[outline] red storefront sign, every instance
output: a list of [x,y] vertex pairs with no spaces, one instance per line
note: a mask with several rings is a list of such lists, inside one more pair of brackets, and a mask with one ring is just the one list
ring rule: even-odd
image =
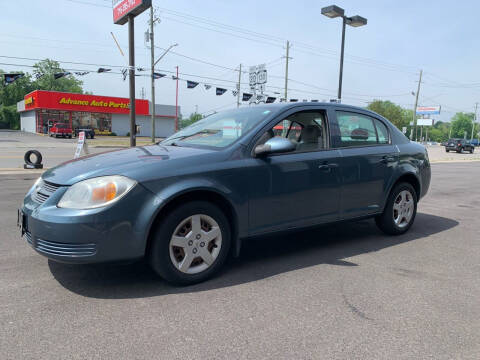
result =
[[[25,96],[25,111],[37,109],[44,109],[99,113],[126,114],[130,114],[129,106],[130,104],[129,99],[125,98],[90,95],[37,90]],[[136,107],[136,115],[149,115],[149,105],[148,100],[137,99],[135,103]]]
[[128,15],[137,16],[146,9],[151,6],[151,0],[113,0],[113,19],[115,24],[124,25],[128,20]]

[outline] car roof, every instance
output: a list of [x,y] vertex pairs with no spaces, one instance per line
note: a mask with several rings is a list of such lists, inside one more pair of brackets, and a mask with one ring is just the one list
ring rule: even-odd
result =
[[328,108],[333,108],[337,110],[354,111],[359,111],[368,113],[376,117],[385,118],[380,115],[368,109],[362,107],[344,104],[339,103],[327,102],[292,102],[288,103],[278,103],[268,104],[256,105],[257,108],[268,110],[282,111],[292,109],[299,107],[312,106],[312,107],[317,106]]

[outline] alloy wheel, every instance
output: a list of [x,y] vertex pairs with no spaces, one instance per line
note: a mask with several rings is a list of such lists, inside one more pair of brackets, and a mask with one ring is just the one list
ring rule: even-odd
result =
[[414,211],[414,202],[412,194],[407,190],[402,190],[395,199],[393,206],[393,214],[394,222],[399,228],[403,228],[407,226],[412,218]]
[[206,270],[214,263],[220,253],[222,242],[222,235],[220,227],[216,221],[208,215],[200,214],[196,214],[186,218],[180,222],[174,231],[169,244],[170,259],[178,271],[189,274],[196,274]]

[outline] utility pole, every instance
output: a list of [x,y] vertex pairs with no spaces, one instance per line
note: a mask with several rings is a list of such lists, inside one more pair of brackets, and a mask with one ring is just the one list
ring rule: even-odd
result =
[[[286,58],[285,77],[285,85],[284,94],[285,102],[288,102],[288,74],[289,54],[290,42],[287,40],[286,47]],[[287,132],[288,122],[287,120],[284,120],[282,126],[282,134],[285,136]]]
[[175,125],[175,132],[179,130],[178,113],[178,85],[179,77],[178,79],[179,73],[179,68],[180,67],[176,66],[176,108]]
[[135,97],[135,58],[134,35],[134,16],[129,14],[128,19],[128,24],[129,32],[128,30],[129,46],[129,81],[130,103],[130,147],[136,147],[136,120]]
[[422,77],[422,70],[420,70],[420,74],[418,84],[416,95],[415,103],[413,111],[414,130],[415,137],[415,141],[417,141],[417,126],[416,109],[418,105],[418,100],[419,96],[420,88]]
[[479,102],[475,103],[475,107],[474,118],[472,126],[471,138],[471,142],[473,140],[475,125],[475,124],[477,120],[477,111],[478,103]]
[[155,115],[156,117],[155,110],[155,89],[154,66],[154,61],[155,63],[154,54],[154,12],[153,3],[150,8],[150,35],[151,57],[151,139],[152,143],[155,143],[155,132],[156,134],[155,125]]
[[284,94],[285,102],[288,102],[287,98],[288,96],[288,72],[289,56],[289,52],[290,44],[288,40],[287,39],[286,48],[286,58],[285,77],[285,85]]
[[239,74],[237,86],[237,108],[241,107],[240,106],[240,92],[241,82],[242,68],[242,64],[240,64],[239,67]]

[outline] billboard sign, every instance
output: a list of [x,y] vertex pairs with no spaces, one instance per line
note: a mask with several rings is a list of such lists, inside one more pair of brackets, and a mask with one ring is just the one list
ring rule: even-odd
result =
[[113,14],[113,18],[114,24],[122,25],[126,23],[129,15],[137,16],[138,15],[151,6],[151,0],[112,0]]
[[433,126],[434,122],[434,119],[426,119],[420,118],[418,119],[417,120],[417,126]]
[[416,109],[416,114],[419,115],[425,115],[440,114],[441,106],[418,106]]

